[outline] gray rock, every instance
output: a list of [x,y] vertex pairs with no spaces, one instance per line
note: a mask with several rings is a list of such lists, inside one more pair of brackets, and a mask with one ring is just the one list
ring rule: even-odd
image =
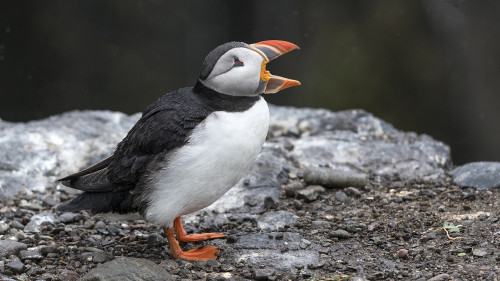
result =
[[303,182],[298,181],[294,181],[284,186],[285,194],[289,197],[295,197],[298,191],[302,190],[304,187],[305,186]]
[[24,228],[24,232],[27,233],[38,233],[42,230],[39,228],[43,225],[51,224],[53,225],[55,221],[55,219],[53,215],[49,213],[44,213],[46,214],[37,214],[32,216],[30,221]]
[[80,214],[78,213],[66,212],[62,214],[57,218],[57,223],[69,223],[81,220],[82,218],[83,220],[83,216]]
[[474,256],[483,257],[487,255],[488,253],[486,249],[484,248],[474,248],[472,252],[472,253]]
[[21,223],[18,221],[14,220],[13,222],[12,220],[11,227],[21,230],[23,230],[25,226]]
[[298,217],[292,213],[285,211],[277,211],[275,212],[268,212],[263,215],[258,222],[258,227],[261,229],[277,230],[281,227],[294,225],[298,221]]
[[25,266],[22,262],[18,260],[15,260],[9,263],[5,264],[5,269],[7,269],[11,271],[15,274],[20,274],[24,272]]
[[340,202],[343,203],[347,203],[351,201],[351,198],[347,196],[347,194],[343,191],[338,191],[336,192],[335,193],[335,199]]
[[0,240],[0,257],[8,257],[11,255],[17,255],[21,250],[25,250],[27,249],[27,245],[26,244],[10,240]]
[[275,275],[275,270],[273,269],[256,269],[254,275],[255,280],[270,280],[270,276],[271,277]]
[[348,187],[344,189],[344,192],[349,196],[356,197],[360,197],[361,195],[361,194],[360,190],[354,187]]
[[347,239],[353,236],[348,232],[344,230],[334,230],[336,231],[331,231],[329,234],[330,237],[334,237],[342,239]]
[[446,273],[442,273],[444,274],[440,274],[433,277],[427,280],[430,281],[447,281],[453,278],[448,274]]
[[453,180],[458,186],[465,187],[472,187],[476,188],[480,190],[484,190],[496,188],[500,188],[500,162],[473,162],[460,166],[456,168],[449,173],[453,176]]
[[167,242],[167,240],[159,234],[157,233],[153,233],[149,235],[147,241],[147,247],[149,248],[153,248],[160,247],[166,244]]
[[330,228],[330,223],[326,221],[322,220],[316,220],[311,222],[311,226],[314,228]]
[[325,188],[319,185],[311,185],[304,189],[298,191],[297,194],[297,198],[302,199],[303,199],[307,202],[312,202],[318,199],[319,194],[325,192]]
[[0,135],[4,137],[0,138],[0,170],[9,171],[0,173],[0,197],[10,197],[16,194],[22,188],[33,188],[42,190],[48,185],[53,185],[56,176],[73,173],[83,167],[96,162],[109,155],[109,153],[138,119],[139,115],[128,116],[122,113],[105,111],[75,111],[50,117],[46,119],[24,123],[13,123],[0,120]]
[[24,260],[28,259],[33,260],[39,260],[43,259],[43,257],[38,251],[34,250],[21,250],[20,253],[20,259],[24,261]]
[[3,234],[9,229],[9,225],[5,222],[4,221],[0,221],[0,234]]
[[336,169],[320,168],[316,168],[310,167],[306,169],[304,179],[306,183],[311,184],[316,184],[332,188],[340,188],[347,187],[351,186],[362,187],[367,183],[368,178],[366,174],[343,170]]
[[98,221],[93,227],[93,229],[106,229],[107,227],[106,223],[105,223],[102,221]]
[[160,266],[149,260],[134,258],[121,257],[109,262],[105,263],[92,270],[79,279],[77,281],[139,281],[146,280],[155,281],[174,280],[174,278]]

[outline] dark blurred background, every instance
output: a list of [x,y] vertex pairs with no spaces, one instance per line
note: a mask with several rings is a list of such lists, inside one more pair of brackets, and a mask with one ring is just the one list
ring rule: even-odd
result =
[[132,113],[141,111],[150,103],[163,94],[181,87],[194,85],[204,56],[217,45],[229,41],[242,41],[250,43],[271,39],[285,40],[298,44],[301,49],[272,62],[268,67],[274,74],[300,80],[302,85],[266,98],[270,103],[303,107],[321,107],[336,111],[355,108],[365,109],[404,130],[428,134],[450,145],[455,164],[483,160],[500,161],[500,1],[397,1],[328,1],[206,1],[202,0],[182,1],[68,1],[4,1],[0,2],[0,118],[9,121],[26,121],[76,109],[106,109]]

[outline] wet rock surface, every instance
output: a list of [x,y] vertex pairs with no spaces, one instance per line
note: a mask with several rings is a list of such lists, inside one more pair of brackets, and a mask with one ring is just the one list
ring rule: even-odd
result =
[[[247,175],[221,199],[208,208],[183,218],[187,233],[224,232],[228,238],[183,245],[184,250],[206,244],[218,246],[222,252],[217,260],[192,262],[173,259],[161,229],[144,221],[111,221],[85,213],[59,213],[54,210],[57,203],[75,197],[77,192],[63,187],[54,181],[58,176],[75,171],[108,155],[138,117],[109,112],[72,112],[44,120],[21,124],[0,122],[0,186],[3,192],[0,204],[0,280],[144,280],[274,280],[368,280],[492,280],[499,275],[500,189],[482,190],[459,186],[447,175],[452,165],[447,146],[427,136],[397,131],[390,125],[363,111],[349,111],[334,113],[324,110],[297,109],[271,106],[272,123],[265,147]],[[445,221],[460,225],[460,233],[447,233],[442,229]],[[13,140],[19,141],[19,150],[13,147]]]

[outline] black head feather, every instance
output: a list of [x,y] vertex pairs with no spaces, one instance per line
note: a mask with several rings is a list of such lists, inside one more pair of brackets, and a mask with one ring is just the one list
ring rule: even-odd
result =
[[248,44],[241,42],[228,42],[217,47],[208,54],[205,58],[204,63],[203,61],[201,72],[199,77],[201,80],[205,80],[209,76],[218,60],[223,55],[231,49],[240,47],[247,48],[249,47]]

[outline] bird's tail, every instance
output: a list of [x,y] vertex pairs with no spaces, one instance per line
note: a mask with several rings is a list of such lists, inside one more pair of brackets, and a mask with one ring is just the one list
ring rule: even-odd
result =
[[120,191],[118,192],[85,192],[81,194],[76,198],[69,202],[61,204],[57,207],[57,210],[63,212],[77,212],[81,210],[87,210],[94,214],[99,213],[107,213],[109,212],[122,214],[126,213],[137,212],[137,208],[133,206],[132,196],[129,191]]

